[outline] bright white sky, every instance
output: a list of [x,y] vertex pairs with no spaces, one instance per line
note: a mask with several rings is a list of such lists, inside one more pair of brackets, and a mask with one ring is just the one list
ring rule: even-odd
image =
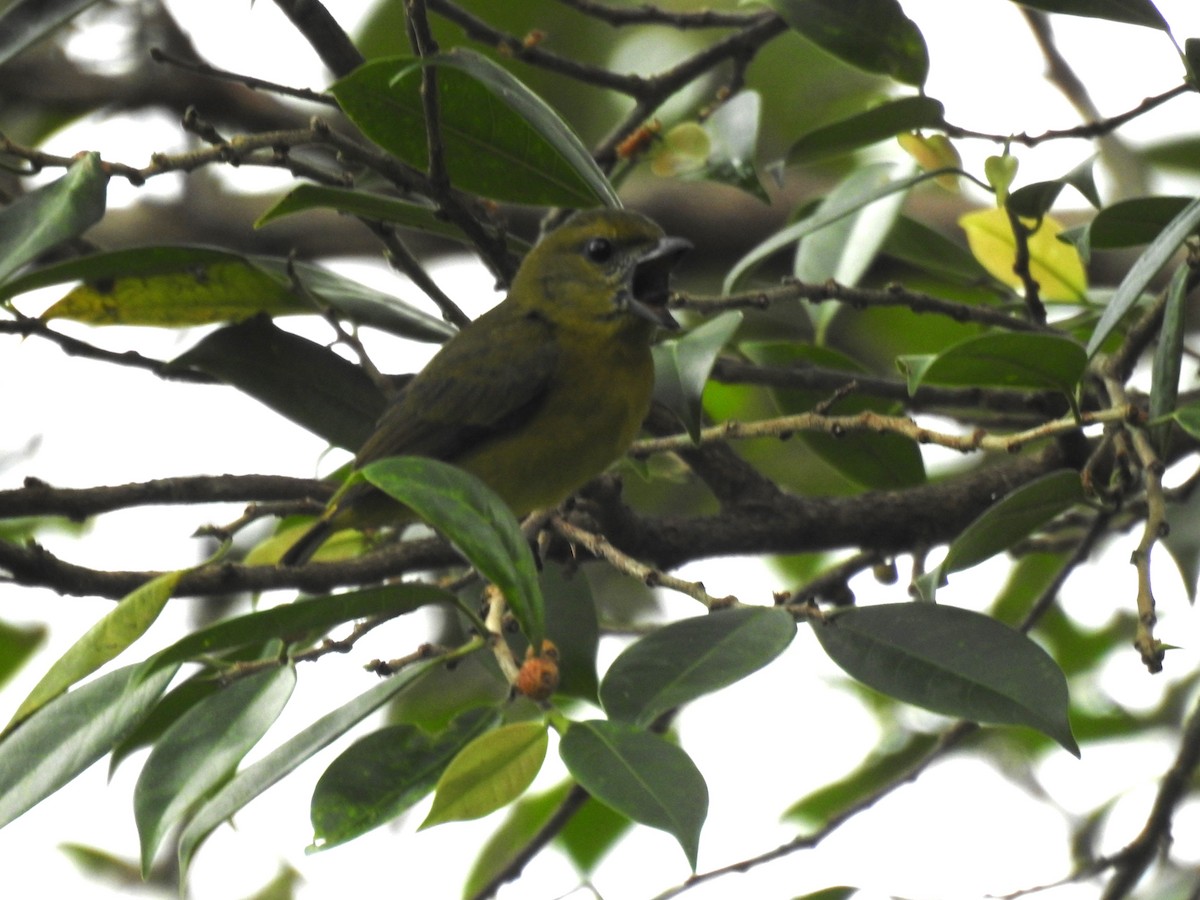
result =
[[[30,474],[63,485],[101,484],[194,472],[274,472],[311,476],[321,443],[249,401],[212,405],[213,388],[162,385],[147,376],[68,359],[44,343],[28,341],[0,355],[0,379],[21,389],[6,393],[7,454],[33,434],[41,436],[37,458],[0,473],[4,487]],[[841,882],[931,900],[955,900],[1052,881],[1066,873],[1064,820],[986,765],[963,754],[845,828],[820,848],[686,894],[692,900],[741,896],[782,899]],[[854,767],[880,740],[876,725],[835,681],[837,675],[802,628],[794,647],[772,667],[686,711],[680,723],[685,744],[708,779],[713,800],[701,850],[701,870],[753,855],[790,838],[794,829],[775,824],[786,804]],[[345,847],[306,858],[308,788],[333,755],[327,753],[237,816],[238,831],[222,827],[201,851],[193,868],[194,898],[248,896],[289,859],[303,867],[309,898],[327,898],[420,884],[425,900],[456,897],[463,870],[497,819],[412,834],[424,811]],[[988,131],[1039,130],[1073,125],[1077,116],[1040,77],[1041,62],[1018,13],[1008,0],[903,0],[925,34],[934,66],[927,91],[945,102],[951,122]],[[78,875],[54,848],[62,840],[88,843],[132,859],[138,846],[128,799],[138,766],[126,764],[107,787],[104,763],[0,833],[7,883],[33,885],[23,896],[112,896]],[[1122,111],[1178,82],[1182,69],[1166,39],[1158,32],[1061,17],[1055,20],[1059,43],[1107,115]],[[324,76],[309,50],[268,2],[177,0],[171,7],[213,63],[279,80],[281,59],[293,68],[283,80],[319,87]],[[1082,761],[1057,752],[1042,767],[1053,798],[1072,814],[1084,813],[1096,800],[1090,786],[1131,792],[1118,806],[1108,844],[1113,850],[1139,830],[1157,776],[1169,763],[1171,747],[1088,746]],[[85,566],[172,568],[195,562],[195,512],[156,510],[105,516],[85,543],[47,538],[45,543]],[[42,671],[103,611],[96,601],[0,587],[5,619],[52,622],[52,639],[23,679],[5,691],[4,719]],[[686,878],[684,858],[670,837],[640,828],[635,840],[616,849],[596,888],[607,898],[648,897]],[[394,656],[422,636],[389,634],[351,659],[325,659],[312,675],[302,670],[298,695],[267,741],[301,728],[306,696],[328,709],[368,687],[359,666],[369,655]],[[1197,667],[1196,651],[1172,652],[1166,676],[1148,677],[1132,652],[1112,664],[1103,689],[1133,707],[1152,703],[1165,682]],[[727,561],[689,567],[683,576],[701,578],[712,592],[765,603],[774,584],[757,565]],[[1084,620],[1101,624],[1113,606],[1133,603],[1133,570],[1116,564],[1108,568],[1109,586],[1073,585],[1064,600]],[[1170,566],[1159,573],[1163,639],[1184,646],[1197,633],[1195,617]],[[149,139],[118,127],[85,142],[111,158],[138,162],[148,143],[166,149],[182,145],[176,125],[163,122]],[[1092,152],[1082,141],[1019,152],[1023,181],[1062,175]],[[578,880],[566,864],[552,859],[535,865],[521,887],[501,897],[565,896]],[[945,601],[978,607],[1003,575],[1002,566],[989,564],[954,579]],[[1193,127],[1197,100],[1177,100],[1136,125],[1137,140]],[[1182,38],[1200,34],[1200,7],[1191,0],[1163,0],[1158,5]],[[797,714],[787,723],[753,715],[766,691],[788,691]],[[1175,854],[1200,862],[1196,808],[1189,808],[1176,832]],[[455,271],[452,294],[487,296],[487,278]],[[159,640],[186,621],[187,604],[175,604],[147,640]],[[175,334],[160,334],[146,352],[166,358],[181,348]],[[1041,894],[1048,900],[1084,900],[1095,888],[1072,886]],[[80,131],[62,135],[48,148],[64,154],[80,149]],[[969,169],[995,148],[968,144],[962,148]],[[549,786],[562,776],[552,751],[540,786]],[[393,275],[354,273],[400,293]],[[361,2],[330,4],[348,25]],[[690,601],[667,598],[671,612],[691,615]],[[124,335],[112,328],[103,336],[110,345],[123,346]],[[232,520],[239,508],[212,511],[213,520]],[[1114,47],[1135,65],[1116,64]],[[1113,548],[1116,559],[1128,558],[1128,546]]]

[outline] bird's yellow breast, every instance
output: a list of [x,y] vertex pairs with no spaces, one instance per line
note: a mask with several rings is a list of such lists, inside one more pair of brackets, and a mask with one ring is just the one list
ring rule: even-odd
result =
[[625,452],[635,438],[649,408],[653,385],[653,363],[646,337],[635,328],[618,328],[605,324],[560,329],[557,335],[559,356],[551,388],[531,420],[515,432],[484,443],[459,457],[454,463],[479,477],[495,490],[518,515],[557,504]]

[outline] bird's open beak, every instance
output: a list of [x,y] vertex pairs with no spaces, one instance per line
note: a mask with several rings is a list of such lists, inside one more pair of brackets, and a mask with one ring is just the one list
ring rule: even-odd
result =
[[677,330],[680,326],[667,309],[667,303],[670,293],[669,284],[671,271],[683,254],[692,248],[692,244],[683,238],[675,237],[664,237],[636,262],[632,282],[632,298],[630,302],[630,311],[667,330]]

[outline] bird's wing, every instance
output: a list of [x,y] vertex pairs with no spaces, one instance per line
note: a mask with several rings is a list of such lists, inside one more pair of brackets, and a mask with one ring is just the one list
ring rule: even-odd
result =
[[519,427],[535,413],[551,385],[558,355],[550,324],[541,318],[523,316],[514,318],[498,318],[481,327],[483,320],[453,338],[415,378],[382,416],[372,437],[361,447],[355,464],[360,465],[389,456],[411,454],[452,461],[463,451]]

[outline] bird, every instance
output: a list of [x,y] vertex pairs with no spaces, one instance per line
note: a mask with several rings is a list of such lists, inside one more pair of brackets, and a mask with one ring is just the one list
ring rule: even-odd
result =
[[[354,468],[391,456],[414,455],[446,461],[480,478],[519,516],[559,504],[624,453],[635,438],[650,407],[655,376],[650,346],[657,331],[680,328],[667,308],[672,270],[692,243],[667,234],[648,217],[622,208],[578,211],[541,239],[522,260],[504,300],[453,335],[392,401],[355,457]],[[409,511],[367,483],[358,483],[335,497],[323,513],[279,559],[284,566],[305,564],[331,534],[344,528],[407,524],[415,519]]]

